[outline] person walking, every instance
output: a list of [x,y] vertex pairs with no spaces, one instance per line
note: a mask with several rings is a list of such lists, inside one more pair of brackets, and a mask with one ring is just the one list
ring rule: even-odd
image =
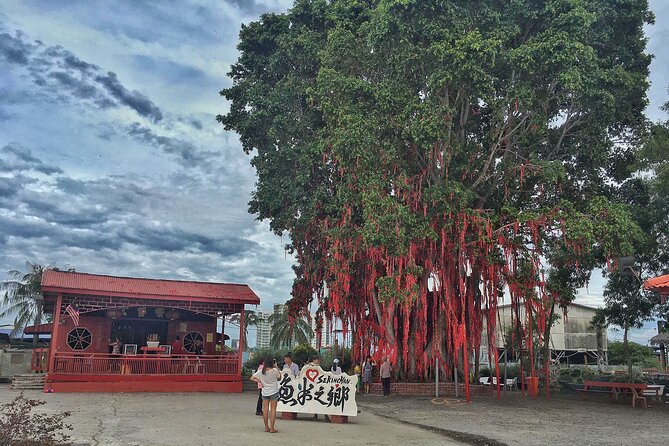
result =
[[380,375],[383,387],[384,396],[389,398],[390,394],[390,390],[391,368],[388,357],[384,357],[383,362],[380,367]]
[[364,390],[364,395],[369,395],[370,386],[372,378],[373,363],[371,356],[368,356],[363,365],[362,375],[362,379]]
[[268,357],[265,360],[262,370],[257,371],[251,378],[251,380],[262,384],[262,409],[265,432],[274,433],[279,432],[275,428],[276,416],[276,412],[279,396],[279,382],[281,378],[281,373],[275,365],[276,361]]

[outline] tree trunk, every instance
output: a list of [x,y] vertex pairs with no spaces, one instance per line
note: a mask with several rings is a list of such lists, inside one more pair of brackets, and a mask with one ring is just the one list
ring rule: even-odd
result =
[[597,362],[598,372],[601,373],[603,358],[603,327],[599,323],[596,327],[597,355]]
[[[40,302],[38,302],[36,306],[36,313],[34,321],[34,325],[38,325],[42,323],[42,306]],[[39,340],[39,335],[38,333],[34,333],[32,343],[33,343],[33,347],[37,347]]]
[[626,326],[624,327],[623,348],[623,353],[625,361],[628,367],[628,375],[627,379],[630,383],[632,379],[632,366],[631,359],[629,354],[628,345],[628,332],[629,328]]
[[543,366],[545,367],[550,366],[550,332],[552,328],[555,308],[555,302],[554,299],[551,303],[550,309],[543,335],[543,339],[544,343],[543,347],[542,356]]

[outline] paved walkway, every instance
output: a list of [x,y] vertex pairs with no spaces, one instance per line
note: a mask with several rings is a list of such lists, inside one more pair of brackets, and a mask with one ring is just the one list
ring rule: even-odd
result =
[[[208,394],[202,393],[180,394],[46,394],[36,391],[25,391],[24,396],[46,401],[45,411],[70,410],[73,414],[68,421],[76,428],[72,434],[75,443],[96,446],[185,446],[257,445],[267,442],[278,444],[322,445],[456,445],[460,444],[439,434],[403,424],[363,411],[359,416],[351,418],[349,424],[339,425],[305,419],[294,421],[277,420],[278,435],[264,433],[262,418],[254,415],[256,399],[254,394]],[[10,401],[19,393],[10,389],[8,385],[1,385],[0,390],[0,404]]]

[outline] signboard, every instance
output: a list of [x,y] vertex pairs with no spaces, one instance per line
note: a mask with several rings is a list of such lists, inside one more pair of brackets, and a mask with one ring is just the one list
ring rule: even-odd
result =
[[282,373],[277,411],[286,412],[353,416],[357,416],[357,406],[355,396],[358,377],[343,373],[338,375],[325,371],[317,366],[303,366],[299,376],[295,377],[287,370]]

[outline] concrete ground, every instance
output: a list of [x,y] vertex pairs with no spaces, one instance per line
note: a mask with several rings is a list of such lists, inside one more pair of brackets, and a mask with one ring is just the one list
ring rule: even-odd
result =
[[[252,393],[236,394],[209,394],[205,393],[173,394],[136,393],[132,394],[79,394],[63,393],[47,394],[37,391],[24,391],[24,397],[46,401],[45,410],[51,412],[68,410],[73,413],[68,422],[75,427],[71,434],[75,444],[97,446],[210,446],[260,444],[267,442],[278,444],[322,445],[456,445],[461,444],[438,433],[404,424],[384,417],[371,414],[364,409],[357,417],[352,417],[348,424],[340,425],[311,420],[304,416],[296,421],[277,420],[278,434],[265,434],[262,419],[254,414],[257,395]],[[19,394],[7,385],[0,385],[0,404],[9,402]]]
[[524,397],[518,392],[510,392],[502,399],[483,397],[473,398],[472,403],[468,404],[451,396],[444,399],[434,399],[426,397],[399,397],[363,396],[358,398],[358,407],[364,412],[371,412],[392,421],[404,423],[410,426],[418,425],[434,429],[449,438],[470,444],[495,446],[508,445],[568,445],[572,444],[601,446],[622,445],[669,445],[669,404],[648,399],[649,409],[632,408],[629,400],[611,404],[606,397],[593,396],[589,401],[580,401],[577,396],[557,395],[548,400],[543,397],[536,398]]

